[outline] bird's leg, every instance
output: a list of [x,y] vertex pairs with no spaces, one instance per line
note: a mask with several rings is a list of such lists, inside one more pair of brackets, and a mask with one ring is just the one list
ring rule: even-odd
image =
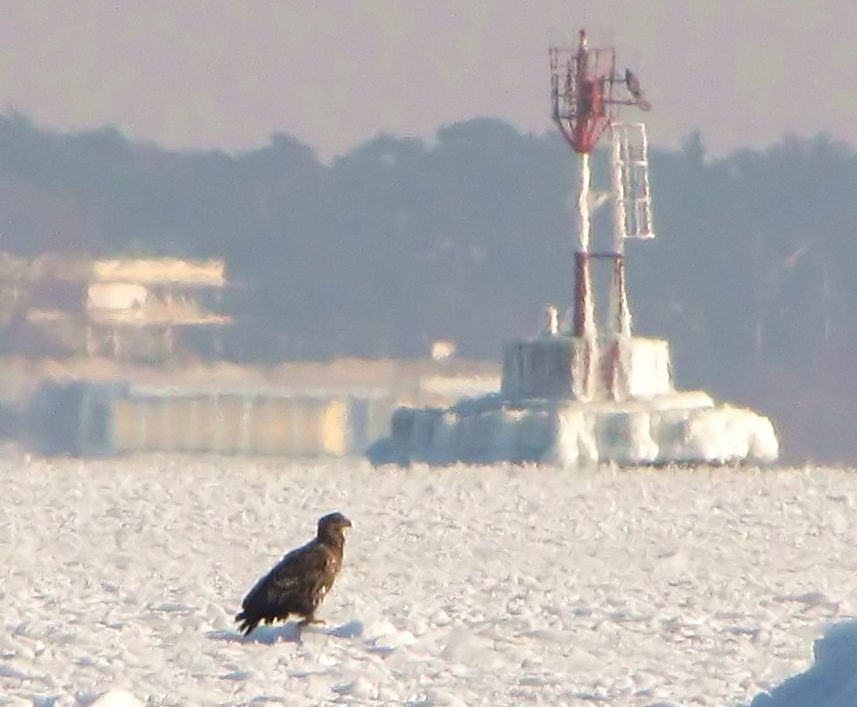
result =
[[322,619],[317,619],[313,614],[309,614],[302,619],[299,623],[299,626],[302,627],[309,625],[316,624],[324,624],[327,622]]

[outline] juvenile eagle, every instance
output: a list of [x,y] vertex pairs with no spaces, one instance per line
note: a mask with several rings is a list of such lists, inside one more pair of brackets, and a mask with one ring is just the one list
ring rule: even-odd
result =
[[634,101],[638,107],[647,112],[651,107],[650,102],[644,97],[638,77],[629,69],[626,69],[624,78],[626,86]]
[[630,69],[626,69],[625,74],[625,80],[626,86],[630,94],[636,99],[641,98],[642,94],[640,83],[637,77]]
[[235,620],[246,637],[261,622],[268,624],[278,620],[286,621],[291,614],[302,617],[301,626],[312,623],[319,623],[314,614],[333,585],[342,564],[344,544],[344,529],[352,526],[351,522],[342,513],[334,512],[319,518],[316,537],[306,544],[288,553],[264,576],[259,580],[242,601],[242,611],[237,614]]

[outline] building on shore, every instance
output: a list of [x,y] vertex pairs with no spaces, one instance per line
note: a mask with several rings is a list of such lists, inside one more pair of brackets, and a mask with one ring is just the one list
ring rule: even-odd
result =
[[188,260],[173,258],[145,258],[92,259],[61,254],[45,254],[32,261],[0,253],[0,324],[2,328],[4,355],[52,356],[57,357],[82,355],[148,361],[164,360],[180,352],[195,353],[208,357],[217,355],[224,329],[231,324],[231,318],[218,310],[228,283],[224,259]]

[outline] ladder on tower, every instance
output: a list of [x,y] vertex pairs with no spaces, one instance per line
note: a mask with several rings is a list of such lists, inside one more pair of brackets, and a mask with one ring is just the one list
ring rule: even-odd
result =
[[611,127],[611,148],[614,198],[615,203],[617,236],[624,239],[650,239],[655,237],[652,219],[652,203],[649,179],[647,139],[644,123],[614,123]]

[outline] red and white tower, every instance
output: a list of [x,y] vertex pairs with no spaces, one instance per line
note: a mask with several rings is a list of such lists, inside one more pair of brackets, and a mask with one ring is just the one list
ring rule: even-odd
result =
[[[582,363],[580,394],[588,400],[604,389],[613,399],[624,398],[623,340],[631,337],[631,318],[625,283],[624,241],[629,237],[652,238],[650,198],[645,127],[643,123],[623,124],[617,121],[618,109],[623,106],[634,106],[647,111],[650,106],[643,96],[636,76],[629,70],[617,74],[614,47],[589,48],[585,31],[581,30],[577,48],[567,49],[554,47],[550,49],[552,118],[569,145],[580,157],[580,173],[578,195],[578,245],[575,255],[575,278],[572,335],[580,340]],[[591,156],[605,132],[611,141],[610,166],[610,189],[613,205],[613,237],[610,249],[604,252],[592,252],[591,214],[599,201],[593,193],[591,182]],[[599,333],[596,321],[592,281],[592,259],[606,259],[612,262],[609,329],[606,352],[599,351]]]
[[[507,461],[581,467],[602,463],[629,466],[670,463],[705,464],[744,461],[770,463],[778,457],[778,441],[771,421],[748,409],[718,404],[704,391],[677,391],[673,383],[668,340],[633,335],[625,281],[625,243],[628,238],[653,238],[645,126],[641,123],[619,123],[616,116],[622,107],[650,108],[632,71],[616,72],[614,48],[589,48],[583,31],[574,49],[551,48],[553,120],[580,161],[578,204],[579,228],[576,252],[573,321],[568,331],[561,326],[556,308],[549,306],[543,330],[536,335],[507,341],[504,346],[501,390],[442,410],[398,408],[393,417],[390,436],[377,441],[366,453],[374,464],[410,464],[413,459],[444,464],[456,461],[485,464]],[[595,308],[592,265],[600,260],[610,265],[609,313],[598,326]],[[612,205],[612,233],[605,248],[592,250],[591,212],[604,202]],[[591,182],[591,156],[604,136],[609,137],[609,152],[595,165],[607,164],[609,179],[598,181],[609,185],[605,191],[594,194]]]

